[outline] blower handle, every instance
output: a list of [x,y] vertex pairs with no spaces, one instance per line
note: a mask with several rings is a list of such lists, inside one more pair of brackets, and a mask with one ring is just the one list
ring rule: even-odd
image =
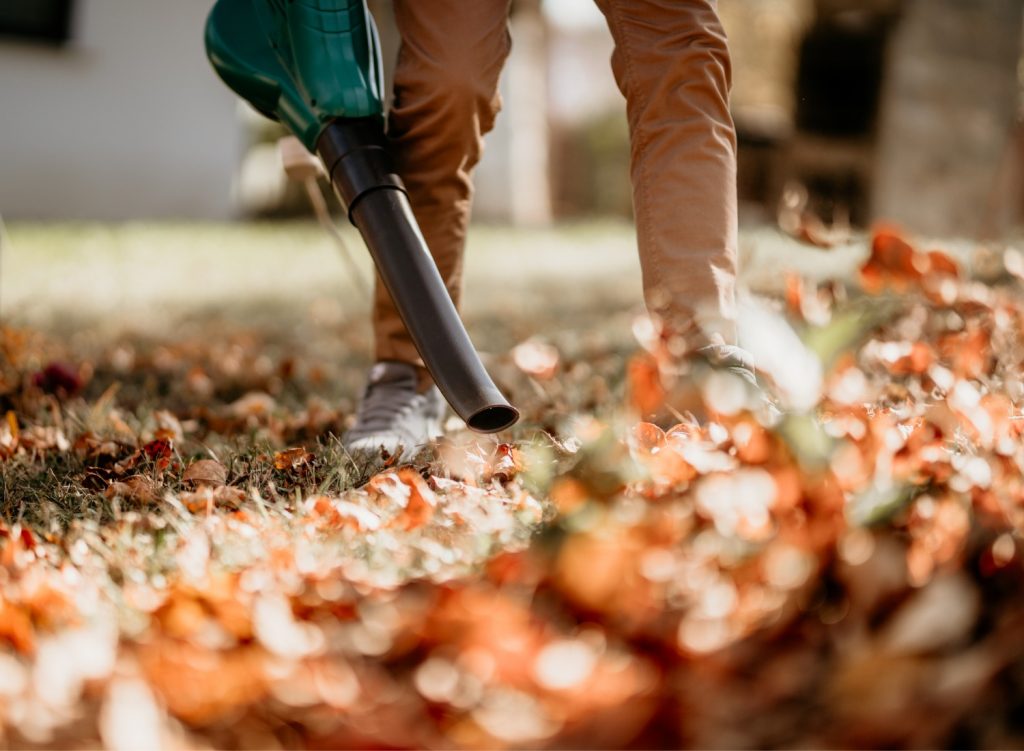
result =
[[389,157],[381,117],[335,120],[328,125],[320,137],[316,148],[353,224],[358,228],[373,258],[378,271],[426,367],[449,404],[471,429],[481,432],[496,432],[515,425],[520,416],[492,382],[471,342],[414,218],[406,191]]

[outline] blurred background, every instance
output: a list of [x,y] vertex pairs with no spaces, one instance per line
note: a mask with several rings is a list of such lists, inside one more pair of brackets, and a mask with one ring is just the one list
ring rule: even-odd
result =
[[[993,243],[1015,238],[1024,217],[1024,131],[1020,124],[1024,4],[1019,0],[719,0],[734,55],[733,107],[739,134],[739,188],[745,243],[773,247],[765,228],[796,237],[863,228],[883,218],[926,237]],[[5,0],[0,6],[0,215],[9,225],[8,273],[2,281],[5,300],[18,306],[46,294],[59,301],[111,276],[109,267],[90,281],[87,247],[136,248],[147,270],[157,257],[193,251],[211,264],[229,226],[247,232],[252,220],[307,219],[312,213],[301,185],[287,183],[275,144],[281,130],[249,110],[215,77],[203,54],[202,29],[211,1]],[[542,246],[579,250],[571,264],[592,260],[595,238],[607,241],[612,272],[626,274],[628,294],[639,300],[629,219],[628,141],[623,102],[610,73],[611,38],[592,0],[515,0],[511,20],[514,48],[502,81],[505,105],[476,176],[477,244],[498,247],[491,256]],[[244,236],[246,249],[288,247],[297,259],[317,234],[295,229]],[[382,37],[387,69],[398,48],[389,0],[370,0]],[[31,275],[48,248],[78,255],[62,284],[50,269]],[[765,260],[796,253],[791,247],[756,258],[748,274],[778,279],[777,269]],[[161,231],[137,236],[116,230],[127,222],[160,222]],[[263,287],[280,286],[281,276],[270,276]],[[164,289],[177,279],[172,273],[160,280]],[[808,256],[801,268],[825,263]]]
[[[1019,224],[1024,210],[1020,187],[1024,158],[1018,112],[1021,96],[1021,0],[720,0],[720,10],[732,43],[735,71],[733,103],[740,136],[740,193],[747,221],[771,220],[787,187],[804,186],[813,212],[827,222],[848,218],[856,226],[886,217],[924,234],[995,237]],[[202,27],[209,1],[5,0],[0,9],[0,210],[10,219],[230,219],[306,212],[304,195],[286,186],[272,142],[278,133],[244,108],[213,75],[202,51]],[[610,38],[602,18],[590,0],[516,0],[512,17],[515,47],[503,80],[505,107],[478,173],[478,220],[533,226],[593,215],[628,216],[627,137],[622,101],[609,72]],[[389,62],[397,46],[389,0],[372,0]]]

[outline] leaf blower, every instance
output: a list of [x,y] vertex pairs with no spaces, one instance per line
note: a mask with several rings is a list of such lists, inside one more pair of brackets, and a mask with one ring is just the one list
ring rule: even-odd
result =
[[220,79],[262,114],[283,124],[311,153],[318,155],[352,222],[359,231],[428,371],[455,412],[474,430],[493,433],[511,426],[518,420],[518,413],[499,391],[484,368],[466,332],[414,218],[406,190],[389,157],[383,117],[383,78],[378,35],[364,0],[217,0],[207,21],[205,39],[207,54]]

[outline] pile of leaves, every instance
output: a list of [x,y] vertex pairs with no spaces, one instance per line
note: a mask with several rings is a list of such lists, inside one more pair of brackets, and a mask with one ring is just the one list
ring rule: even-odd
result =
[[733,368],[693,356],[654,320],[637,319],[638,352],[565,350],[532,338],[490,364],[527,417],[507,442],[480,439],[458,429],[415,462],[368,474],[338,444],[352,401],[315,396],[324,377],[292,359],[270,360],[256,338],[227,347],[207,342],[165,343],[145,352],[116,344],[90,359],[33,331],[3,330],[0,372],[0,464],[3,474],[0,532],[0,739],[10,745],[141,747],[518,747],[1019,746],[1024,740],[1024,579],[1019,538],[1024,525],[1024,300],[1017,277],[1024,263],[1010,251],[1002,281],[982,285],[941,252],[925,252],[883,228],[856,283],[790,281],[784,301],[745,300],[739,322],[758,369],[759,388]]

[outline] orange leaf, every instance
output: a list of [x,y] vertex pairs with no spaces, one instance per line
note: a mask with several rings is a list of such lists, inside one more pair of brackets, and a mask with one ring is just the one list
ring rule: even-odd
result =
[[662,382],[659,366],[654,357],[646,353],[640,353],[633,356],[628,363],[627,378],[629,398],[629,404],[636,412],[643,416],[647,416],[657,412],[663,406],[666,396],[666,390]]
[[404,509],[398,516],[394,522],[400,529],[411,530],[424,526],[430,521],[437,503],[437,497],[417,471],[411,468],[406,467],[398,470],[396,476],[409,490],[409,496]]
[[2,595],[0,595],[0,643],[7,642],[22,654],[32,654],[35,649],[35,638],[31,620],[23,609],[5,601]]
[[646,422],[640,422],[633,426],[630,444],[633,449],[639,453],[644,454],[651,454],[655,453],[664,445],[666,436],[664,431],[656,425]]
[[309,453],[302,447],[288,449],[275,453],[273,461],[276,469],[281,470],[295,470],[303,467],[309,464],[314,458],[313,454]]
[[947,335],[940,340],[940,350],[943,356],[951,365],[953,372],[962,378],[975,379],[987,374],[992,356],[989,332],[979,327],[975,327],[966,331]]
[[550,499],[556,506],[562,516],[567,516],[585,504],[589,497],[588,491],[585,485],[580,481],[570,477],[561,477],[555,481],[550,490]]
[[906,345],[905,351],[901,351],[895,359],[883,361],[889,372],[895,375],[919,375],[925,373],[935,361],[936,355],[931,346],[924,342],[917,341]]
[[930,251],[927,255],[929,262],[929,270],[932,274],[959,277],[960,273],[959,266],[956,261],[946,254],[940,251]]

